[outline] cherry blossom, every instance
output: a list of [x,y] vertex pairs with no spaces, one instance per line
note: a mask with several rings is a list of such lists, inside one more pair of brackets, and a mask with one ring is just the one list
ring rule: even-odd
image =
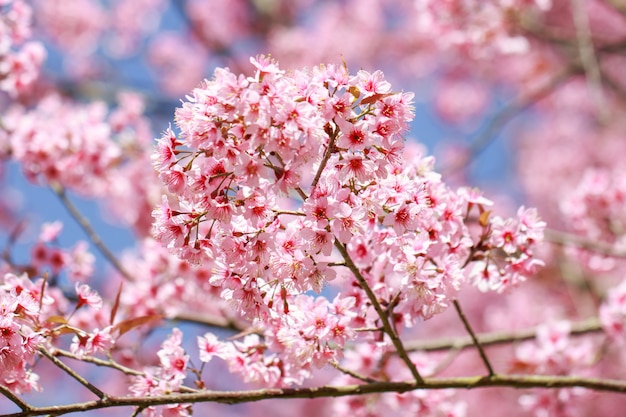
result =
[[[22,189],[6,183],[0,204],[5,219],[0,270],[0,408],[21,415],[38,413],[32,404],[53,403],[31,391],[61,399],[51,381],[72,379],[80,386],[67,410],[115,409],[126,395],[137,396],[134,415],[175,416],[244,413],[280,415],[403,415],[464,416],[489,412],[500,415],[610,415],[621,408],[622,396],[599,392],[622,390],[624,303],[624,117],[624,8],[617,1],[507,0],[433,2],[428,0],[260,1],[73,0],[65,2],[0,0],[0,153],[8,182],[21,174],[34,184],[52,189],[91,242],[66,242],[74,227],[49,218],[47,205],[35,202],[43,217],[24,212]],[[132,243],[122,252],[116,235],[99,237],[97,217],[128,230]],[[72,211],[74,195],[100,203],[102,213]],[[178,396],[209,403],[258,401],[251,408],[185,403]],[[317,397],[298,406],[291,396]],[[91,369],[108,368],[105,379]]]

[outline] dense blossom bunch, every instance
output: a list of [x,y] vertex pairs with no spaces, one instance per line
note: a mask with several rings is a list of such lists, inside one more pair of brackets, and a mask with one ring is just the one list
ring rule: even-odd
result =
[[[561,204],[561,209],[572,229],[576,232],[594,241],[609,244],[617,253],[626,249],[626,211],[623,206],[626,201],[626,182],[621,172],[611,172],[607,170],[590,169],[585,172],[578,185]],[[614,259],[591,252],[578,251],[583,253],[587,266],[594,270],[599,271],[612,269],[615,265]]]
[[[286,73],[270,58],[260,57],[251,60],[256,70],[254,77],[238,76],[225,69],[216,69],[215,78],[196,89],[175,115],[180,137],[170,129],[162,135],[152,159],[170,194],[155,212],[154,233],[159,240],[185,260],[211,270],[210,283],[220,288],[221,296],[264,331],[265,340],[260,348],[237,350],[241,352],[267,352],[263,360],[252,359],[254,366],[264,363],[262,380],[271,385],[302,381],[311,368],[340,358],[338,349],[356,337],[354,327],[377,327],[379,317],[371,303],[379,303],[394,311],[399,321],[411,326],[446,309],[468,274],[485,289],[503,290],[518,283],[540,263],[533,256],[532,248],[541,238],[544,225],[533,210],[520,209],[518,220],[505,220],[484,210],[491,203],[474,190],[451,191],[432,169],[432,157],[403,161],[403,133],[412,117],[411,94],[393,92],[380,71],[350,76],[344,67],[328,66]],[[331,281],[344,290],[333,302],[306,294],[311,291],[319,293]],[[464,267],[469,263],[479,260],[478,273]],[[467,222],[475,224],[478,234],[470,233]],[[248,360],[237,359],[239,369]],[[281,378],[269,376],[278,370]]]
[[[5,145],[12,156],[21,162],[26,175],[34,181],[40,178],[50,183],[56,183],[91,195],[101,193],[105,183],[105,176],[121,159],[121,148],[111,140],[111,128],[106,122],[107,110],[103,103],[95,103],[88,107],[76,107],[57,96],[50,96],[40,102],[35,109],[28,111],[19,108],[5,118]],[[66,121],[59,125],[60,120]]]
[[[159,366],[153,367],[142,375],[134,378],[130,389],[133,394],[138,396],[155,395],[161,395],[179,391],[186,376],[189,357],[185,352],[182,346],[182,332],[178,329],[173,329],[172,333],[167,340],[163,342],[161,348],[158,352],[159,362]],[[192,415],[189,405],[174,404],[158,407],[148,407],[144,414],[147,416],[179,416],[183,417]]]
[[472,55],[488,55],[494,52],[501,53],[516,53],[527,52],[529,48],[529,41],[516,33],[519,22],[530,17],[525,15],[544,12],[552,7],[552,0],[491,0],[487,1],[473,0],[432,1],[428,0],[415,0],[416,6],[420,11],[419,25],[421,29],[432,34],[436,33],[442,37],[440,45],[458,47],[469,49]]
[[544,263],[533,256],[532,249],[535,243],[542,239],[545,222],[539,220],[536,210],[520,207],[517,214],[519,220],[507,219],[497,216],[491,219],[488,247],[501,248],[501,252],[495,253],[483,260],[476,260],[475,269],[476,274],[475,283],[479,289],[502,291],[522,281]]
[[74,337],[71,346],[71,351],[80,357],[98,352],[107,351],[113,346],[114,341],[111,335],[112,328],[94,329],[90,331],[83,330],[93,323],[93,319],[82,320],[78,317],[71,318],[84,305],[94,312],[102,307],[102,300],[99,294],[85,284],[76,283],[74,295],[67,295],[76,300],[71,314],[69,299],[57,288],[52,287],[42,278],[31,280],[27,274],[17,275],[7,272],[0,280],[0,383],[15,393],[27,392],[40,389],[38,382],[39,377],[32,369],[40,348],[45,348],[56,342],[58,337],[64,333],[73,333]]
[[625,330],[626,322],[626,281],[624,281],[608,292],[606,300],[600,308],[599,313],[603,327],[608,335],[619,341],[623,341],[626,334]]
[[[118,96],[119,105],[110,111],[104,102],[94,102],[87,105],[79,104],[55,94],[44,95],[33,108],[15,104],[4,115],[0,132],[0,145],[3,157],[10,157],[19,162],[26,177],[32,182],[47,184],[71,190],[86,196],[96,197],[111,196],[126,202],[122,206],[106,200],[107,209],[115,215],[115,219],[134,227],[139,236],[147,236],[151,225],[151,218],[142,213],[149,212],[162,193],[162,188],[149,162],[149,146],[152,136],[151,128],[144,114],[144,102],[136,93],[122,92]],[[141,177],[142,181],[125,181],[130,177]]]
[[[588,368],[597,360],[597,347],[588,339],[576,343],[570,337],[570,322],[563,321],[539,326],[536,340],[522,344],[516,350],[516,356],[514,366],[516,370],[536,374],[573,375],[588,372]],[[581,389],[564,389],[549,392],[537,391],[520,397],[520,404],[526,409],[533,412],[536,417],[552,415],[564,416],[575,415],[576,404],[575,399],[589,393]]]
[[21,0],[0,2],[0,90],[8,93],[12,96],[16,96],[25,90],[37,79],[40,67],[45,57],[46,53],[41,43],[29,40],[31,33],[31,24],[32,10],[30,5]]
[[[97,268],[86,243],[62,244],[60,222],[45,224],[38,236],[16,209],[0,259],[0,410],[21,416],[138,405],[133,415],[191,416],[189,402],[254,402],[253,415],[378,416],[390,414],[463,417],[470,414],[558,416],[615,415],[625,397],[599,391],[624,391],[626,285],[623,281],[626,189],[623,166],[626,103],[626,6],[618,0],[0,0],[0,166],[10,180],[19,168],[33,182],[51,187],[115,269]],[[511,219],[474,189],[450,187],[451,181],[490,181],[495,166],[516,166],[524,193],[514,195],[540,211],[522,206]],[[135,249],[117,257],[71,204],[72,191],[104,203],[109,221],[132,227]],[[350,74],[345,66],[310,67],[342,57],[354,67],[381,69],[404,89],[419,91],[415,107],[433,109],[442,124],[413,121],[413,95],[393,89],[381,70]],[[436,172],[434,159],[404,143],[410,123],[430,147],[430,138],[455,140],[454,150],[439,142],[432,150],[446,156],[438,161],[445,177]],[[145,111],[155,125],[165,126],[178,96],[197,86],[209,66],[219,67],[211,78],[190,93],[176,112],[175,123],[155,145]],[[66,400],[51,384],[66,377],[82,385],[63,408],[34,405],[50,402],[26,392],[44,389],[55,405]],[[521,139],[513,155],[495,161],[483,150],[494,139],[516,134]],[[245,413],[245,406],[193,405],[195,414]],[[311,68],[285,71],[272,59],[258,55],[249,74],[249,54],[268,50],[288,68]],[[48,74],[38,78],[45,47],[54,47]],[[118,93],[119,106],[107,105],[118,88],[140,88],[146,101],[136,93]],[[536,256],[546,223],[554,245],[541,247],[542,262]],[[2,194],[8,206],[18,207],[20,189]],[[509,195],[519,185],[509,178],[496,178]],[[500,130],[519,115],[523,123]],[[546,263],[528,284],[515,288]],[[107,368],[105,378],[88,370]],[[176,326],[162,342],[163,329]],[[320,397],[300,403],[291,398]],[[277,395],[281,401],[256,401]]]
[[68,0],[61,3],[42,0],[33,0],[34,9],[38,19],[38,27],[57,48],[63,50],[73,58],[89,56],[103,44],[108,54],[118,57],[125,57],[135,52],[145,36],[155,30],[159,22],[160,16],[164,8],[164,0],[139,0],[131,3],[118,0],[110,1],[107,7],[97,0]]
[[50,296],[42,299],[41,288],[41,283],[33,283],[25,276],[18,276],[11,274],[6,274],[0,282],[0,383],[17,393],[27,392],[33,389],[38,389],[38,376],[29,369],[34,363],[38,345],[43,342],[43,338],[37,330],[37,320],[41,312],[42,307],[52,303]]
[[[7,273],[0,280],[0,382],[16,394],[40,389],[38,382],[39,376],[32,370],[39,348],[46,346],[58,336],[60,327],[72,328],[71,332],[75,334],[71,350],[81,355],[107,350],[114,344],[109,333],[111,329],[97,330],[90,333],[69,325],[67,321],[60,318],[60,314],[65,314],[69,303],[66,297],[56,288],[48,286],[42,278],[31,280],[26,274],[18,275]],[[75,296],[78,300],[74,307],[76,311],[84,306],[98,310],[102,305],[102,300],[98,294],[87,285],[76,283]]]
[[[25,267],[14,264],[9,268],[2,266],[3,273],[0,279],[0,383],[16,394],[40,389],[39,377],[34,368],[40,349],[54,349],[65,346],[78,358],[110,350],[114,344],[114,329],[106,318],[98,315],[104,304],[100,294],[87,284],[81,283],[93,274],[94,257],[87,249],[86,242],[78,242],[73,249],[60,248],[57,240],[62,228],[62,223],[44,224],[31,253],[32,258]],[[66,279],[74,282],[74,288],[63,291],[58,283]],[[20,275],[8,271],[24,270]],[[64,334],[74,335],[71,342]],[[39,276],[46,278],[33,278]]]

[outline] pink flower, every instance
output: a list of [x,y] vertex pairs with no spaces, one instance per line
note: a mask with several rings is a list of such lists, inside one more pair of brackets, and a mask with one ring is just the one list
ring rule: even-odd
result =
[[372,73],[362,70],[361,69],[354,78],[350,80],[350,83],[354,83],[364,95],[366,97],[375,94],[384,94],[389,92],[391,88],[390,82],[385,81],[382,71],[378,70]]
[[98,293],[94,290],[90,288],[87,284],[76,283],[75,288],[78,298],[76,307],[77,309],[85,305],[86,305],[97,310],[101,308],[103,303],[102,299]]
[[115,342],[111,334],[112,326],[109,326],[102,330],[96,329],[90,333],[82,335],[76,334],[74,335],[70,349],[71,352],[81,358],[85,356],[100,352],[107,352],[114,346]]
[[398,235],[410,230],[414,230],[418,224],[417,217],[420,209],[418,205],[412,204],[402,203],[395,211],[386,215],[383,221],[383,225],[392,227]]
[[46,243],[56,240],[63,228],[63,224],[59,221],[50,223],[46,223],[42,225],[41,232],[39,238],[40,241]]
[[227,347],[219,341],[215,335],[211,333],[206,333],[203,337],[198,336],[197,338],[200,360],[203,362],[208,362],[215,356],[222,358],[224,358]]
[[512,219],[503,220],[502,218],[498,217],[491,220],[492,230],[491,240],[494,246],[499,247],[509,254],[513,254],[518,250],[518,246],[522,241],[522,237],[518,232],[518,224]]
[[376,170],[375,164],[371,161],[366,159],[359,155],[348,155],[344,160],[337,163],[335,167],[339,168],[338,177],[341,181],[346,181],[351,179],[355,179],[360,182],[363,183],[374,178]]

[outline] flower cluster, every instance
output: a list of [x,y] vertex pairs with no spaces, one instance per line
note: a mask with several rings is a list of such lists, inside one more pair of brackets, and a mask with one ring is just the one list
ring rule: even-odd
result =
[[8,147],[14,158],[20,161],[27,177],[34,181],[40,178],[51,183],[55,182],[88,195],[98,195],[105,185],[105,176],[119,161],[121,154],[121,148],[111,140],[111,128],[106,122],[106,108],[104,103],[94,103],[89,106],[76,106],[66,102],[58,96],[49,96],[38,103],[37,107],[29,111],[17,109],[3,119],[8,133]]
[[[112,213],[116,220],[133,226],[140,236],[148,235],[151,224],[150,217],[143,214],[150,211],[163,191],[158,179],[150,165],[149,151],[153,136],[148,120],[145,116],[143,99],[137,94],[120,92],[118,96],[119,105],[110,111],[104,102],[93,102],[87,105],[80,105],[55,94],[48,94],[31,108],[15,104],[3,115],[0,133],[0,147],[3,157],[11,157],[20,163],[26,177],[31,181],[60,186],[86,196],[97,197],[109,196],[107,211]],[[141,177],[142,181],[126,181],[132,177]],[[123,206],[112,201],[126,201]]]
[[[185,352],[182,346],[182,333],[179,329],[174,328],[171,335],[163,343],[157,354],[159,358],[159,366],[148,369],[143,375],[133,377],[133,383],[129,390],[136,396],[141,396],[170,394],[179,391],[186,376],[187,368],[189,357]],[[158,407],[154,406],[148,407],[144,410],[144,414],[149,417],[172,416],[174,415],[183,417],[191,415],[190,406],[181,404],[173,404]]]
[[[245,313],[255,316],[268,314],[271,307],[280,308],[286,302],[285,295],[319,289],[337,273],[328,265],[335,246],[345,247],[355,236],[366,237],[368,231],[382,227],[383,221],[401,234],[416,226],[416,214],[426,201],[397,201],[394,196],[379,195],[385,188],[378,181],[411,180],[399,171],[398,159],[402,146],[401,133],[412,116],[409,94],[392,94],[380,71],[373,74],[363,71],[351,79],[343,68],[331,66],[310,71],[299,71],[287,76],[271,59],[252,60],[257,69],[255,77],[249,79],[218,68],[214,80],[197,89],[176,115],[181,140],[170,130],[160,139],[154,161],[160,175],[175,199],[166,199],[156,212],[155,233],[158,239],[185,259],[210,265],[215,272],[211,282],[224,288],[224,297],[236,301]],[[293,195],[306,202],[294,211]],[[420,187],[417,183],[405,196]]]
[[85,281],[93,274],[95,258],[92,253],[88,251],[88,244],[84,241],[80,241],[71,249],[60,248],[55,244],[58,236],[62,229],[62,225],[59,221],[52,223],[44,223],[38,239],[31,249],[31,266],[38,272],[42,274],[49,271],[55,276],[63,270],[67,271],[68,278],[73,281]]
[[415,0],[416,7],[420,11],[418,25],[423,31],[440,36],[439,46],[458,47],[470,50],[471,54],[475,56],[482,53],[482,58],[495,52],[507,54],[528,52],[529,47],[529,40],[517,33],[516,20],[521,20],[526,16],[535,15],[548,10],[552,7],[552,0],[521,0],[505,1],[497,0],[479,1],[475,0],[465,1],[459,1],[455,0],[442,2],[429,0]]
[[[31,280],[27,274],[17,275],[7,272],[0,280],[0,383],[15,393],[20,393],[39,389],[38,381],[39,376],[31,370],[40,348],[47,349],[64,334],[69,333],[75,334],[69,350],[79,358],[98,352],[107,351],[113,346],[115,341],[112,335],[113,326],[101,326],[103,330],[95,329],[89,332],[83,329],[92,328],[97,320],[93,313],[102,307],[103,301],[98,293],[85,284],[76,283],[76,296],[68,296],[77,299],[70,314],[70,301],[57,287],[51,286],[43,279]],[[90,312],[82,315],[74,315],[79,309]],[[88,305],[89,309],[80,309]]]
[[606,333],[617,340],[623,341],[626,334],[625,330],[626,320],[626,281],[622,281],[619,285],[609,290],[605,301],[601,306],[599,310],[599,316],[603,327]]
[[38,42],[28,40],[31,34],[31,24],[32,10],[31,6],[22,0],[2,1],[0,12],[0,90],[8,93],[12,96],[16,96],[23,92],[37,79],[41,65],[46,55],[44,47]]
[[[610,245],[617,252],[626,249],[626,210],[624,210],[624,201],[626,201],[626,181],[619,170],[587,169],[576,188],[561,203],[561,211],[574,232],[578,233],[592,241]],[[587,267],[596,271],[607,271],[615,267],[615,260],[608,256],[582,250],[576,250],[576,257],[584,261]]]
[[[593,365],[597,357],[596,347],[589,338],[575,344],[570,338],[570,323],[566,321],[542,325],[538,327],[536,340],[524,343],[517,348],[514,366],[515,370],[533,373],[559,375],[572,375],[586,370]],[[524,408],[533,412],[535,416],[556,415],[566,416],[575,414],[576,403],[572,400],[585,394],[585,390],[573,388],[550,391],[543,390],[521,396],[519,401]]]
[[18,276],[8,273],[0,282],[0,383],[16,393],[26,392],[39,388],[37,374],[33,373],[30,369],[34,362],[38,346],[45,340],[36,329],[36,321],[40,314],[41,306],[51,302],[48,296],[43,299],[40,291],[42,287],[34,284],[24,276]]
[[[434,158],[403,159],[405,132],[412,117],[411,94],[394,92],[381,72],[360,71],[352,77],[345,68],[331,65],[290,72],[282,71],[276,62],[264,56],[250,59],[256,71],[253,77],[238,76],[225,69],[217,69],[213,79],[196,88],[176,113],[177,135],[170,127],[159,140],[152,161],[169,192],[155,211],[154,236],[182,259],[210,271],[208,283],[265,337],[250,336],[229,346],[222,357],[246,379],[276,386],[300,382],[311,374],[311,369],[339,359],[345,343],[357,337],[356,328],[380,328],[380,308],[385,308],[395,322],[409,327],[446,309],[467,277],[485,289],[504,290],[524,279],[540,262],[533,257],[533,247],[541,239],[544,226],[534,210],[521,208],[516,220],[494,217],[484,208],[492,204],[478,192],[465,189],[451,190],[433,170]],[[325,297],[312,297],[331,283],[342,290],[331,304]],[[479,268],[465,268],[474,261]]]
[[497,291],[502,291],[521,282],[528,276],[532,275],[543,262],[535,257],[533,251],[535,244],[543,238],[543,230],[547,224],[539,219],[535,209],[528,209],[522,206],[518,211],[518,219],[506,219],[496,216],[490,221],[490,233],[486,243],[486,248],[497,248],[501,250],[491,250],[483,260],[476,261],[474,265],[475,278],[474,283],[482,291],[492,290]]

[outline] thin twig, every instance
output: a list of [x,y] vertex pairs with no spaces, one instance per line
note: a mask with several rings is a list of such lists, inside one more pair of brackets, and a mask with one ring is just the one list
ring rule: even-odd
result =
[[609,74],[601,68],[600,70],[602,79],[607,87],[607,90],[614,94],[618,98],[624,102],[626,102],[626,91],[623,85],[612,77],[613,76]]
[[109,397],[105,393],[78,374],[72,369],[49,352],[44,348],[40,348],[38,351],[44,356],[54,363],[55,365],[88,389],[90,391],[103,401]]
[[382,382],[380,381],[370,377],[365,376],[353,371],[349,370],[345,368],[340,365],[336,361],[332,361],[331,364],[334,368],[341,372],[354,378],[360,380],[364,382],[369,383]]
[[626,3],[622,0],[608,0],[607,2],[617,11],[623,15],[624,16],[626,16]]
[[130,417],[136,417],[140,415],[146,407],[137,407],[131,415]]
[[590,30],[589,26],[588,13],[585,9],[585,0],[571,0],[571,4],[574,23],[576,30],[576,36],[580,62],[585,72],[589,90],[595,103],[599,118],[603,121],[608,120],[606,101],[603,93],[601,76],[598,63],[596,58]]
[[11,390],[3,385],[0,384],[0,391],[3,395],[14,403],[25,412],[29,411],[32,408],[28,404],[15,395]]
[[60,184],[53,183],[49,186],[57,196],[68,211],[87,235],[90,240],[100,251],[103,255],[123,277],[130,281],[134,280],[131,275],[121,264],[116,257],[107,247],[102,241],[91,225],[88,219],[82,215],[78,209],[74,205],[67,196],[64,189]]
[[57,356],[61,356],[80,361],[93,364],[99,366],[115,369],[125,374],[135,376],[139,376],[144,375],[144,373],[131,368],[126,367],[112,360],[105,360],[98,358],[90,356],[84,356],[80,357],[68,351],[61,349],[55,349],[55,353]]
[[545,240],[560,245],[577,247],[612,257],[619,257],[621,258],[626,257],[626,252],[624,251],[616,250],[614,246],[610,244],[591,240],[585,237],[565,232],[558,231],[550,229],[545,229],[544,234]]
[[491,365],[481,344],[477,338],[466,317],[461,308],[459,301],[454,299],[453,303],[456,310],[465,328],[469,334],[471,338],[473,343],[478,350],[482,360],[486,367],[488,371],[490,376],[496,375]]
[[[407,351],[439,351],[453,349],[459,349],[461,350],[476,347],[471,337],[457,337],[455,338],[443,338],[434,340],[405,342]],[[537,334],[537,328],[533,328],[510,332],[498,332],[486,333],[475,335],[482,347],[496,345],[511,344],[523,341],[535,339]],[[575,336],[583,335],[602,331],[602,326],[597,318],[593,318],[571,324],[570,335]]]
[[284,210],[278,210],[274,209],[273,212],[278,215],[285,215],[302,216],[306,216],[306,214],[300,211]]
[[464,167],[473,159],[481,153],[492,141],[496,139],[496,133],[501,130],[504,126],[522,111],[539,101],[551,93],[561,84],[577,71],[577,66],[570,65],[555,76],[544,85],[536,90],[529,94],[523,94],[496,113],[490,120],[480,133],[478,133],[468,149],[467,156],[449,166],[442,169],[441,172],[445,174],[454,173]]
[[[92,364],[98,366],[105,367],[117,370],[127,375],[134,376],[145,376],[145,372],[140,371],[122,365],[112,359],[106,360],[90,356],[84,356],[80,357],[68,351],[60,349],[55,349],[56,356],[61,356],[80,361]],[[180,387],[181,392],[185,392],[189,393],[194,392],[200,392],[196,389],[185,386]]]
[[390,338],[399,356],[405,363],[413,376],[418,383],[424,382],[415,365],[410,359],[406,350],[391,324],[387,315],[377,299],[375,295],[360,271],[356,266],[348,253],[344,244],[335,239],[335,246],[342,256],[347,266],[353,274],[360,286],[365,292],[367,296],[378,315],[382,323],[385,332]]
[[337,135],[337,130],[334,131],[329,134],[329,142],[314,178],[311,185],[311,190],[315,189],[316,186],[326,165],[332,154],[335,146],[335,142]]
[[206,326],[222,328],[222,329],[240,332],[247,330],[247,327],[229,318],[215,315],[201,314],[190,312],[181,312],[170,318],[169,316],[166,319],[177,321],[181,321],[198,324]]

